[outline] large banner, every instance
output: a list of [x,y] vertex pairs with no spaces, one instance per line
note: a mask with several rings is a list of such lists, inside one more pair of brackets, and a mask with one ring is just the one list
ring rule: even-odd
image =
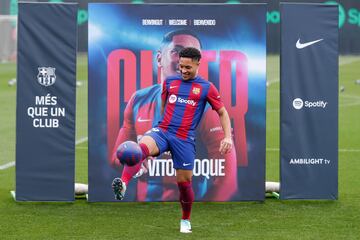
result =
[[16,201],[74,201],[75,136],[76,50],[77,28],[76,22],[77,4],[59,4],[19,3],[18,37],[17,92],[16,135]]
[[338,195],[338,26],[338,5],[306,4],[281,4],[281,11],[281,90],[281,107],[280,111],[281,133],[280,145],[281,167],[281,199],[337,199]]
[[[113,201],[114,197],[111,188],[112,178],[121,176],[122,168],[115,156],[118,145],[127,140],[137,141],[149,130],[157,124],[160,118],[161,94],[161,83],[166,77],[177,74],[178,53],[182,48],[190,46],[199,48],[202,53],[199,75],[215,84],[219,90],[231,119],[235,146],[230,154],[222,156],[218,150],[223,134],[217,113],[208,106],[197,129],[196,154],[193,184],[196,201],[218,201],[263,200],[265,189],[265,126],[266,74],[266,5],[161,5],[89,4],[89,186],[89,201]],[[158,158],[145,160],[146,172],[140,177],[134,178],[127,187],[125,201],[178,201],[178,191],[170,153],[165,153]]]

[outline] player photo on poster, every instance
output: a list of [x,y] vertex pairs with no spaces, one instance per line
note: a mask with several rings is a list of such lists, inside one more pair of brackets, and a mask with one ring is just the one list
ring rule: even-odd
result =
[[[119,145],[126,141],[138,142],[144,134],[155,127],[162,118],[161,107],[162,84],[167,78],[179,75],[179,53],[183,48],[192,47],[198,49],[202,56],[198,75],[213,84],[218,90],[231,121],[233,147],[229,153],[223,155],[219,151],[220,142],[224,137],[224,132],[217,113],[210,104],[206,105],[200,121],[195,130],[194,139],[196,147],[192,183],[195,195],[195,201],[257,201],[264,200],[265,174],[266,58],[266,6],[261,4],[221,5],[171,5],[89,4],[89,37],[88,41],[89,73],[89,201],[115,201],[110,182],[116,177],[120,177],[124,167],[119,161],[116,153]],[[128,184],[124,201],[177,201],[179,197],[171,152],[164,152],[161,156],[147,158],[137,173]],[[196,106],[196,101],[179,97],[175,95],[169,97],[168,102]],[[202,89],[193,87],[190,94],[194,96],[202,94]]]

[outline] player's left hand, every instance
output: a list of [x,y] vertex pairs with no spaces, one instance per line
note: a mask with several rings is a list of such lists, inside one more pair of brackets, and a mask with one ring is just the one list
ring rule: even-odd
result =
[[233,142],[231,137],[227,137],[225,138],[221,141],[219,150],[222,155],[225,154],[229,153],[230,152],[232,148]]

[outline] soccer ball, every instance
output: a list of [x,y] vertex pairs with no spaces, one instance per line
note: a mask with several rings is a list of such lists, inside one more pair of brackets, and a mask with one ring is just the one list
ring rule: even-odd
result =
[[119,146],[116,153],[117,155],[117,157],[121,164],[129,166],[133,166],[140,162],[142,159],[142,151],[140,147],[136,142],[130,141],[126,141],[119,145]]

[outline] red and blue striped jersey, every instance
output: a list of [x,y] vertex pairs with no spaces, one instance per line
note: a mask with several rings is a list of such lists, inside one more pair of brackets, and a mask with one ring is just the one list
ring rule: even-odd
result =
[[219,93],[215,86],[210,82],[203,79],[199,76],[193,79],[184,81],[180,76],[174,76],[168,78],[163,82],[161,98],[166,102],[163,116],[158,125],[160,128],[171,133],[176,134],[176,136],[182,139],[195,138],[195,130],[201,119],[207,102],[211,105],[213,109],[217,111],[224,106]]

